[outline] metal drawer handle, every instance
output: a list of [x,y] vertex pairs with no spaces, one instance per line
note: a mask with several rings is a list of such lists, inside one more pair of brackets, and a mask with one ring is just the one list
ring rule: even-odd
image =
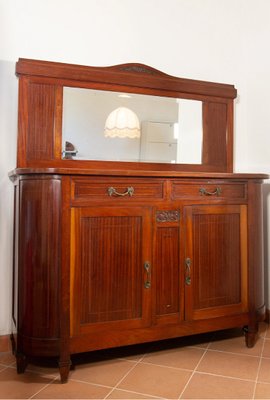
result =
[[219,187],[218,187],[212,192],[208,192],[205,188],[201,188],[199,189],[199,193],[202,195],[210,196],[215,195],[219,196],[221,193],[222,189]]
[[116,192],[118,191],[113,187],[109,187],[107,191],[108,191],[108,195],[111,196],[115,195],[116,196],[127,196],[127,195],[131,197],[134,193],[134,188],[132,187],[128,187],[126,191],[123,193]]

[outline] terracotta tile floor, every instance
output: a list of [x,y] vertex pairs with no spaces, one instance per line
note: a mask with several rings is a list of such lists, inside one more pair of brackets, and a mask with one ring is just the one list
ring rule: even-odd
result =
[[17,375],[14,357],[9,353],[0,353],[0,399],[152,399],[156,398],[171,399],[270,399],[270,327],[263,322],[260,326],[260,333],[255,347],[251,349],[245,347],[244,339],[241,329],[236,329],[142,345],[91,353],[74,358],[75,369],[70,372],[69,381],[65,384],[60,384],[58,370],[55,366],[51,367],[39,366],[30,364],[24,374]]

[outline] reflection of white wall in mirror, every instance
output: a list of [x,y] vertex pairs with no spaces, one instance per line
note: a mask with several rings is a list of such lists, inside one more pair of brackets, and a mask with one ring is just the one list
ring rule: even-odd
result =
[[177,163],[197,164],[201,164],[202,152],[203,129],[202,124],[202,102],[192,100],[180,99],[178,100],[179,112],[179,119],[178,128],[179,132],[177,150]]
[[[177,158],[177,139],[175,136],[175,124],[172,122],[165,122],[143,121],[142,124],[141,151],[140,155],[141,161],[147,161],[164,162],[175,163]],[[177,120],[177,113],[174,118]]]

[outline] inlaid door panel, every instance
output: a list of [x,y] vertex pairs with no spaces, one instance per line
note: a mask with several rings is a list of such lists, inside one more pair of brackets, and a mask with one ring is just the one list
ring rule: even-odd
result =
[[[151,263],[150,224],[148,220],[150,216],[149,210],[145,208],[130,208],[97,208],[86,208],[72,209],[72,240],[71,269],[72,273],[71,277],[72,309],[71,316],[73,333],[93,331],[94,325],[98,330],[106,327],[125,328],[145,326],[149,323],[150,309],[151,277]],[[145,284],[149,280],[150,286]]]
[[180,293],[179,275],[179,227],[177,226],[171,227],[166,225],[166,227],[157,227],[155,259],[156,273],[156,315],[159,317],[179,313],[179,297]]
[[217,206],[191,206],[185,207],[186,231],[185,278],[186,319],[195,319],[208,318],[239,313],[247,310],[247,210],[245,205],[231,205]]

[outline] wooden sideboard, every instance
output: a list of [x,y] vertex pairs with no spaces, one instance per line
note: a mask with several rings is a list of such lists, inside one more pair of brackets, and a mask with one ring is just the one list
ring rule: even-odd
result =
[[[23,61],[17,68],[22,77],[19,111],[19,129],[18,166],[9,174],[15,188],[14,265],[14,297],[13,308],[14,332],[12,338],[16,355],[18,373],[23,372],[32,357],[58,357],[62,383],[67,381],[72,354],[100,349],[164,339],[235,327],[244,327],[247,347],[254,346],[259,321],[264,319],[265,310],[263,284],[262,239],[262,209],[261,184],[267,176],[262,174],[236,174],[231,171],[231,157],[232,147],[220,150],[224,162],[220,165],[209,143],[214,134],[208,130],[201,169],[178,165],[150,164],[62,160],[59,151],[59,93],[53,106],[43,99],[51,97],[53,85],[66,84],[71,82],[69,77],[48,77],[39,61],[34,70],[32,61],[28,72]],[[230,140],[224,141],[232,146],[232,109],[230,97],[225,128],[218,131],[230,133]],[[49,157],[44,149],[42,133],[55,145]],[[35,85],[26,82],[29,74]],[[218,95],[206,93],[208,99]],[[38,91],[32,92],[38,80]],[[47,118],[57,122],[47,124]]]

